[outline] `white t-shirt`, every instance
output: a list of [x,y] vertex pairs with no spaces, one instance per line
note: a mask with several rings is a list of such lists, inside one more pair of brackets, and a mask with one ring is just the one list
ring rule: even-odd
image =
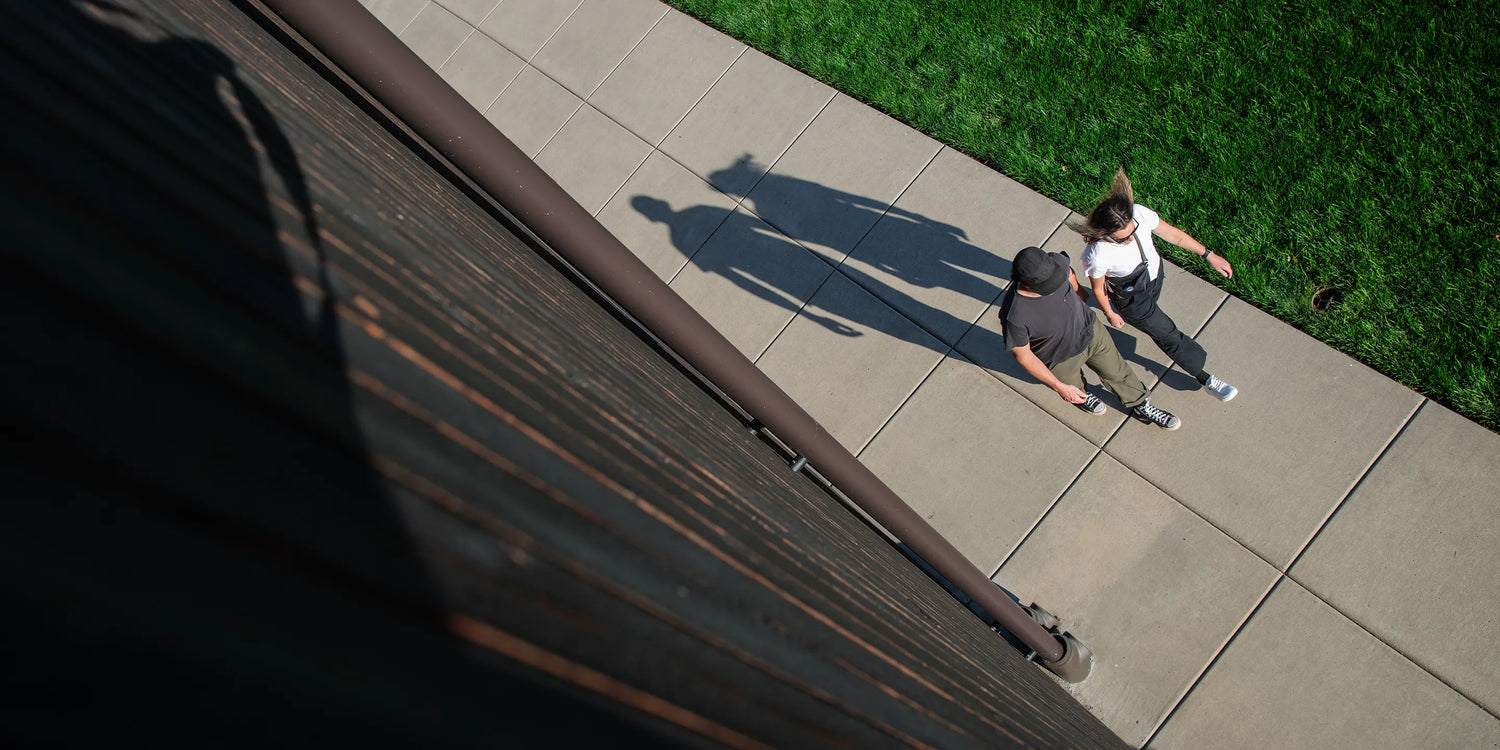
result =
[[1107,276],[1117,278],[1127,276],[1141,264],[1141,252],[1136,245],[1136,240],[1140,241],[1148,266],[1148,278],[1154,281],[1160,273],[1161,259],[1154,246],[1152,232],[1160,223],[1159,215],[1152,210],[1137,203],[1133,208],[1133,217],[1137,224],[1137,228],[1132,238],[1120,245],[1106,240],[1088,244],[1080,257],[1086,274],[1091,279]]

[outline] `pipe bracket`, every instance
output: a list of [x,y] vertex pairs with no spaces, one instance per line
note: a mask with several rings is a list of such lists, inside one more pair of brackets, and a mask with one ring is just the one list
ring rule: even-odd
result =
[[1033,601],[1029,606],[1023,608],[1037,624],[1056,635],[1060,626],[1060,619],[1046,610]]

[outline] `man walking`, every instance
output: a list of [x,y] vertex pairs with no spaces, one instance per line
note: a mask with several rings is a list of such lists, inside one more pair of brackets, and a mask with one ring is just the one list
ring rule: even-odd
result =
[[1180,418],[1150,404],[1145,386],[1124,361],[1112,341],[1102,319],[1084,303],[1088,293],[1080,288],[1065,253],[1048,253],[1037,247],[1026,247],[1015,257],[1011,277],[1014,283],[1003,299],[1000,314],[1006,346],[1025,370],[1078,408],[1099,416],[1107,409],[1096,396],[1086,393],[1082,370],[1085,365],[1096,373],[1106,387],[1116,394],[1134,418],[1172,431],[1180,426]]

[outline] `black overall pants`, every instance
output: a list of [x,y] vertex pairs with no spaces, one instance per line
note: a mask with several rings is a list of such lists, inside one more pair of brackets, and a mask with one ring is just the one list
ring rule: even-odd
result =
[[1169,358],[1187,373],[1202,383],[1207,381],[1209,374],[1205,372],[1206,352],[1196,341],[1179,330],[1173,321],[1158,305],[1167,272],[1164,263],[1156,279],[1148,282],[1144,288],[1137,287],[1133,294],[1117,295],[1112,289],[1110,294],[1111,306],[1128,323],[1150,337]]

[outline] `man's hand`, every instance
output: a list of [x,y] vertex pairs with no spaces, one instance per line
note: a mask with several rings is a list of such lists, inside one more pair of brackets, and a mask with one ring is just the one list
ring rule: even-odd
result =
[[1086,399],[1086,394],[1081,389],[1065,383],[1060,383],[1054,389],[1062,398],[1070,403],[1077,404],[1083,403]]
[[1113,311],[1106,312],[1106,322],[1111,326],[1118,329],[1123,328],[1125,320],[1119,314]]
[[1083,403],[1086,399],[1084,392],[1080,389],[1062,382],[1058,379],[1034,353],[1029,345],[1013,348],[1011,352],[1021,366],[1030,374],[1044,384],[1054,389],[1060,397],[1074,404]]

